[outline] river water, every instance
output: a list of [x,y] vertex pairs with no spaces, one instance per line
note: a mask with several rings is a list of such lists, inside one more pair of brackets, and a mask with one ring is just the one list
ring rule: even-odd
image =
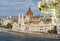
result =
[[24,35],[20,36],[14,35],[9,33],[3,32],[0,31],[0,41],[60,41],[60,39],[50,39],[40,38],[36,38],[25,36]]

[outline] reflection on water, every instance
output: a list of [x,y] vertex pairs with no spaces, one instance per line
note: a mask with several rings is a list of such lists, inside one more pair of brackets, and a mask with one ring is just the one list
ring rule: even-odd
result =
[[29,37],[25,35],[23,35],[19,36],[7,33],[3,32],[0,32],[0,41],[60,41],[60,40],[56,39],[49,39],[37,38]]

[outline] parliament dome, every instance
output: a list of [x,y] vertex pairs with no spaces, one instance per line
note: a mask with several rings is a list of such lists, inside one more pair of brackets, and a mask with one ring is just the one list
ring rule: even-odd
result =
[[26,14],[26,15],[30,17],[34,15],[33,14],[31,10],[30,11],[30,6],[29,9]]

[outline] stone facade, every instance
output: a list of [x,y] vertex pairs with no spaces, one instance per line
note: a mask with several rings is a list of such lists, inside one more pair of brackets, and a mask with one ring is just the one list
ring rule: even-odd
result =
[[[21,18],[19,13],[18,23],[15,25],[13,25],[13,29],[11,30],[16,30],[14,29],[15,27],[18,32],[18,30],[21,31],[28,31],[39,32],[43,32],[47,33],[49,31],[47,30],[52,30],[53,28],[52,23],[52,19],[45,19],[47,18],[44,19],[37,16],[33,16],[33,14],[31,10],[30,11],[30,7],[29,10],[26,15],[26,17],[23,16],[23,13]],[[30,13],[31,13],[31,14],[30,15]],[[14,24],[15,24],[15,23],[14,22]]]

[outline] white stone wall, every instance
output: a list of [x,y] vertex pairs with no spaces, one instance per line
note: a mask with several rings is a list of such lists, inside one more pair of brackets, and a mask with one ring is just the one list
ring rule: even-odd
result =
[[18,23],[14,23],[12,29],[14,31],[19,31],[21,29],[18,27]]
[[26,26],[25,25],[21,25],[20,30],[20,31],[24,32],[22,31],[26,31]]
[[57,26],[57,34],[60,34],[60,22]]
[[30,25],[29,30],[30,31],[34,31],[41,32],[45,32],[45,28],[40,26],[41,25]]

